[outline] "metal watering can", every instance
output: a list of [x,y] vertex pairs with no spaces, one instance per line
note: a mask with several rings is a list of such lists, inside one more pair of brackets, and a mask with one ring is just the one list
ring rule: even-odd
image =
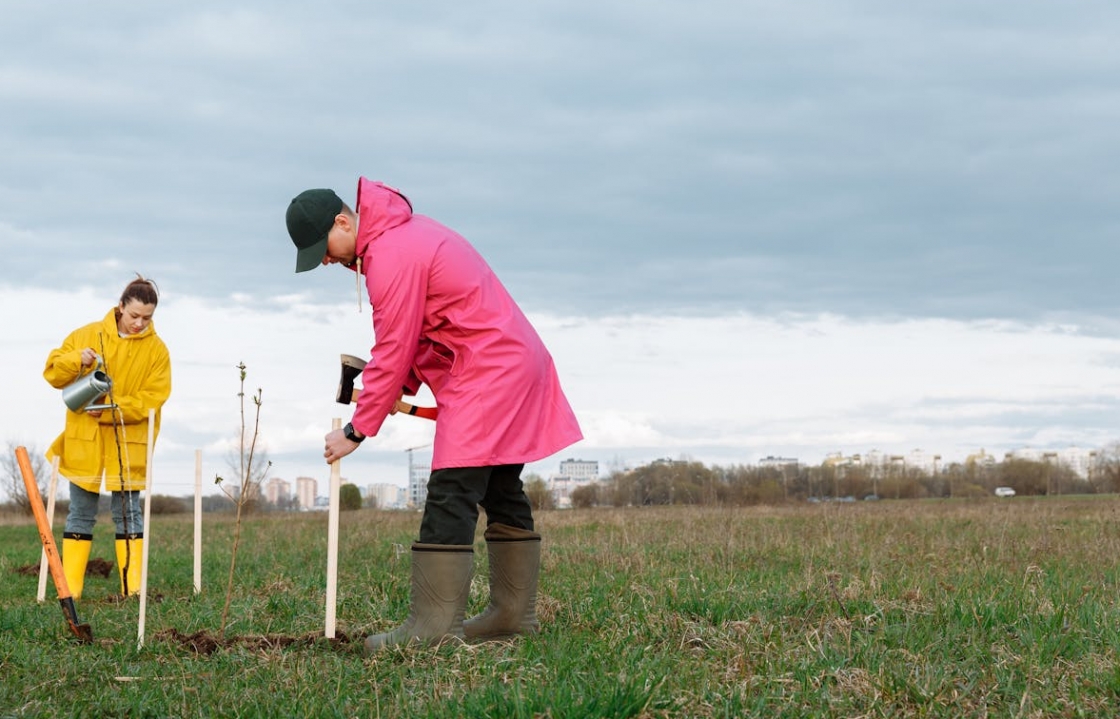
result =
[[91,404],[94,400],[107,394],[112,386],[112,380],[105,372],[100,369],[103,365],[102,358],[98,356],[94,371],[80,377],[62,390],[63,401],[70,410],[76,412],[106,409],[114,407],[114,405]]

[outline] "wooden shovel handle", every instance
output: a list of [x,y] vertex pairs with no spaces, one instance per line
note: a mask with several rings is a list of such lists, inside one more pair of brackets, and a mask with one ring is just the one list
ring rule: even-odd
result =
[[64,599],[71,597],[61,561],[46,514],[43,503],[26,448],[19,446],[15,451],[17,460],[25,486],[28,499],[35,518],[39,534],[46,553],[49,567],[59,598]]
[[62,610],[70,630],[82,643],[90,643],[93,638],[90,626],[79,621],[75,604],[68,586],[62,564],[44,507],[43,502],[26,447],[19,446],[14,450],[25,486],[28,499],[32,509]]

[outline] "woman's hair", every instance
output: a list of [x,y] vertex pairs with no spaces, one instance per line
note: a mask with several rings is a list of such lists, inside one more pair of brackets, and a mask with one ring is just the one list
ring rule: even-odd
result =
[[120,298],[120,306],[127,305],[129,301],[135,299],[143,304],[158,305],[159,294],[157,285],[153,280],[144,278],[137,272],[137,278],[129,283],[125,288]]

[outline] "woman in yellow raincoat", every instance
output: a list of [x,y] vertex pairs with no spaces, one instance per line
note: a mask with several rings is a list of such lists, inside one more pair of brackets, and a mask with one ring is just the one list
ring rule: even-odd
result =
[[162,407],[171,392],[171,366],[167,347],[156,333],[152,320],[158,301],[158,290],[154,282],[139,276],[125,288],[118,303],[103,319],[74,330],[59,347],[50,352],[43,375],[54,388],[64,389],[86,374],[100,369],[112,380],[108,393],[91,406],[108,408],[75,411],[67,408],[65,429],[47,450],[47,458],[59,457],[59,473],[70,482],[70,505],[63,537],[62,558],[67,582],[75,600],[81,597],[92,540],[102,482],[112,495],[112,512],[116,527],[116,552],[123,596],[139,593],[144,527],[138,492],[145,488],[149,410],[155,409],[154,437],[158,432]]

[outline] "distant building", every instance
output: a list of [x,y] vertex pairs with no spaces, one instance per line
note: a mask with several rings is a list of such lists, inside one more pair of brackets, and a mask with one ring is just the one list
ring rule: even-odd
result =
[[388,509],[399,508],[405,504],[406,500],[406,494],[404,490],[397,485],[389,483],[376,483],[368,485],[365,496],[368,502],[374,506],[383,509]]
[[860,464],[861,462],[859,455],[845,457],[842,452],[832,452],[827,454],[822,462],[822,466],[831,467],[847,467]]
[[274,477],[268,480],[265,489],[265,495],[269,503],[278,506],[282,506],[287,504],[291,497],[291,483],[280,478]]
[[965,466],[978,465],[984,467],[990,467],[996,465],[996,458],[991,454],[986,452],[985,448],[981,448],[978,452],[968,455],[965,461]]
[[942,469],[942,459],[940,454],[932,454],[920,449],[913,449],[904,459],[905,467],[909,469],[914,468],[918,469],[930,475],[936,475],[940,473]]
[[758,465],[761,468],[770,468],[783,469],[790,467],[796,469],[799,465],[799,460],[796,458],[788,458],[771,456],[767,456],[759,460]]
[[1087,479],[1099,454],[1097,450],[1091,450],[1075,447],[1070,447],[1058,450],[1047,450],[1025,447],[1010,451],[1005,454],[1005,460],[1016,459],[1050,463],[1068,468],[1082,479]]
[[410,473],[408,485],[408,504],[413,507],[422,507],[426,501],[427,491],[427,483],[431,473],[431,468],[430,464],[422,463],[418,464],[410,462]]
[[1013,459],[1037,462],[1043,461],[1043,452],[1037,449],[1026,447],[1012,450],[1005,453],[1004,457],[1004,461],[1013,460]]
[[296,477],[296,498],[300,509],[307,510],[314,509],[317,495],[317,480],[310,477]]
[[598,461],[591,461],[579,459],[569,459],[561,461],[559,475],[570,478],[574,480],[591,481],[597,480],[599,475],[599,465]]
[[560,462],[560,471],[548,480],[546,487],[553,496],[558,508],[567,508],[571,506],[571,494],[575,489],[596,482],[599,477],[599,462],[579,459],[568,459]]
[[1071,447],[1057,451],[1058,462],[1068,467],[1080,477],[1084,479],[1088,479],[1092,471],[1094,465],[1098,461],[1099,452],[1095,450],[1089,450],[1075,447]]

